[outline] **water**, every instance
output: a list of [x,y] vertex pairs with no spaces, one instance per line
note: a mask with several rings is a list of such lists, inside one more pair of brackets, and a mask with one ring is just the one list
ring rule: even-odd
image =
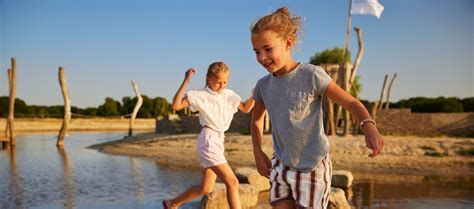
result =
[[[21,135],[17,137],[16,149],[0,151],[0,209],[27,208],[38,208],[42,209],[57,208],[113,208],[122,209],[135,208],[139,209],[154,208],[161,208],[161,200],[175,196],[190,186],[199,183],[201,176],[199,171],[170,170],[159,166],[151,159],[103,154],[85,147],[92,145],[122,138],[127,133],[82,133],[71,133],[65,140],[65,149],[57,149],[56,144],[56,133]],[[474,180],[470,178],[442,178],[406,175],[385,175],[381,174],[369,175],[355,173],[354,187],[345,193],[354,209],[425,209],[429,208],[470,209],[474,208]],[[199,208],[199,198],[191,203],[186,204],[181,208]],[[268,204],[263,203],[257,208],[269,208]]]
[[[57,149],[56,144],[56,134],[18,135],[16,149],[0,151],[0,209],[21,208],[117,208],[161,208],[161,200],[177,194],[192,185],[200,182],[200,173],[195,171],[191,172],[185,171],[172,171],[161,168],[151,160],[133,157],[119,156],[102,154],[94,150],[85,148],[91,145],[121,138],[126,134],[124,133],[71,133],[65,140],[64,149]],[[198,200],[186,205],[182,208],[197,208],[199,204]]]

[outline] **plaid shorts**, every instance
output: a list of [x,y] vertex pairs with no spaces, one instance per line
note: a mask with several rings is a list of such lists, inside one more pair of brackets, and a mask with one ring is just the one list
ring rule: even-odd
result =
[[272,206],[280,201],[289,200],[294,200],[299,208],[303,208],[326,209],[328,204],[331,187],[332,165],[329,154],[318,163],[314,170],[307,173],[298,171],[290,170],[290,168],[284,165],[275,156],[272,160],[272,168],[270,176],[270,182],[271,186],[270,191],[270,203]]

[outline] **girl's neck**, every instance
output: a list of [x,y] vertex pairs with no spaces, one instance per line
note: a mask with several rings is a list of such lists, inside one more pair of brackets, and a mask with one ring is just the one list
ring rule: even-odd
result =
[[284,67],[279,70],[273,73],[274,76],[282,76],[287,74],[295,70],[299,63],[298,64],[295,60],[291,59]]

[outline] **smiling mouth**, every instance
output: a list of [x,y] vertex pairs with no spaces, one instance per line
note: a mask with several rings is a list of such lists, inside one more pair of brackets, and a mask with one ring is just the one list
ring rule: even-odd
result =
[[274,62],[269,62],[267,63],[263,63],[263,66],[266,68],[270,67],[273,63]]

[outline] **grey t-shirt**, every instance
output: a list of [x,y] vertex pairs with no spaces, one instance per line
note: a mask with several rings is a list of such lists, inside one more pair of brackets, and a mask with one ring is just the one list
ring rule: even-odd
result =
[[306,172],[312,171],[317,165],[329,152],[329,144],[328,139],[324,132],[323,122],[322,101],[322,97],[331,79],[321,67],[310,64],[300,63],[295,69],[286,75],[276,76],[269,74],[259,80],[256,85],[254,95],[254,99],[266,107],[272,127],[272,134],[274,145],[274,150],[277,158],[285,165],[291,169]]

